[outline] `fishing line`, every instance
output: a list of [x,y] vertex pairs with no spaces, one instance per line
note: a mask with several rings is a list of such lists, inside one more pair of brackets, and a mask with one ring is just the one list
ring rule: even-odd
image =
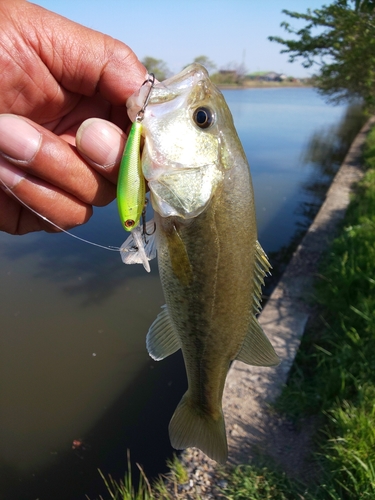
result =
[[87,240],[68,231],[62,228],[35,210],[17,196],[0,178],[1,183],[7,191],[25,207],[33,213],[59,230],[64,233],[78,240],[96,247],[111,251],[115,251],[120,252],[120,247],[110,246],[106,246]]

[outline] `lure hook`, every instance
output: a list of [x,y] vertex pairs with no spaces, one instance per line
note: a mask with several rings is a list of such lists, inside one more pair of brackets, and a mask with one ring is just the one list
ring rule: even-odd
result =
[[143,82],[142,86],[143,86],[148,83],[150,83],[151,84],[148,92],[142,107],[137,114],[136,117],[135,121],[140,122],[143,120],[146,107],[147,107],[150,97],[153,88],[155,83],[155,75],[152,73],[150,73],[147,79]]
[[142,214],[142,223],[144,240],[146,243],[146,236],[151,236],[155,233],[156,229],[156,225],[154,221],[154,228],[152,232],[150,233],[147,232],[146,221],[146,212],[148,201],[146,197],[145,204]]

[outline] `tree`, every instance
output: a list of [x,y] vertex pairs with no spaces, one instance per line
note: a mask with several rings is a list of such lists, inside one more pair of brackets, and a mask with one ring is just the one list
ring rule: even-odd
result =
[[208,73],[212,73],[216,68],[216,64],[206,56],[204,55],[200,55],[202,56],[195,57],[194,61],[192,62],[197,63],[198,63],[202,65],[207,69]]
[[299,58],[303,59],[303,66],[307,68],[314,66],[319,68],[316,75],[315,84],[323,95],[326,95],[331,102],[338,102],[360,98],[364,100],[368,107],[375,107],[375,0],[335,0],[332,4],[313,11],[309,9],[306,14],[283,10],[284,13],[294,19],[308,21],[304,28],[297,30],[293,29],[287,21],[281,24],[287,32],[296,35],[297,39],[285,39],[278,37],[269,37],[270,41],[275,41],[287,46],[281,52],[290,54],[290,63]]
[[148,72],[154,74],[157,80],[162,81],[170,76],[170,71],[167,66],[167,65],[163,60],[154,58],[147,55],[141,62],[146,67]]
[[370,12],[375,9],[375,0],[354,0],[355,2],[355,9],[358,11],[367,12],[365,11]]

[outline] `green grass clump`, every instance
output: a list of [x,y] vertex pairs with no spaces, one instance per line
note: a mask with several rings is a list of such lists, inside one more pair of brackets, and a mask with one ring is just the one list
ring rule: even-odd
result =
[[301,496],[301,486],[294,481],[289,479],[285,473],[273,470],[271,467],[258,467],[250,465],[241,465],[236,467],[225,476],[228,481],[228,485],[223,489],[223,498],[230,500],[301,500],[308,497]]
[[154,500],[154,496],[150,484],[141,467],[137,464],[140,473],[138,486],[136,488],[133,483],[131,463],[129,450],[128,449],[127,460],[128,469],[125,475],[123,481],[117,482],[110,476],[106,477],[99,469],[99,473],[102,478],[112,500]]

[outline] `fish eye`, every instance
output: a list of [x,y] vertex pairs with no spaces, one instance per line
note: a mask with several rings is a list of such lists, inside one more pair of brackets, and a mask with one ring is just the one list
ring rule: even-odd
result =
[[193,119],[197,126],[203,129],[210,127],[213,124],[214,120],[214,114],[213,112],[210,108],[206,107],[200,107],[195,110],[193,115]]

